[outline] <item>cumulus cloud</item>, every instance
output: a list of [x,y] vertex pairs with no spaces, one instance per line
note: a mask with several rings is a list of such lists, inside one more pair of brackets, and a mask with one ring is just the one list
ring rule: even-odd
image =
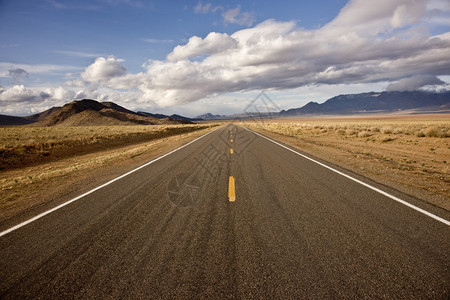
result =
[[85,72],[81,73],[81,77],[84,81],[96,83],[101,82],[106,82],[110,79],[116,77],[121,76],[126,74],[126,67],[122,64],[123,60],[110,56],[107,58],[101,57],[97,58],[93,64],[86,68]]
[[54,106],[61,106],[66,103],[74,100],[83,99],[95,99],[99,101],[112,101],[118,103],[128,103],[127,107],[133,109],[139,101],[140,92],[132,91],[118,92],[108,88],[100,87],[86,87],[82,89],[66,89],[62,87],[50,88],[28,88],[22,85],[15,85],[8,87],[0,87],[0,110],[2,113],[18,115],[27,115],[43,111]]
[[9,103],[24,103],[26,102],[30,103],[35,102],[40,102],[49,98],[50,96],[49,94],[43,91],[37,91],[27,88],[22,85],[15,85],[8,88],[0,88],[0,104],[5,105]]
[[[434,76],[447,75],[450,69],[450,33],[431,37],[420,25],[414,26],[422,14],[423,1],[414,1],[411,8],[402,8],[406,1],[381,1],[383,7],[371,10],[362,1],[354,0],[344,7],[337,18],[324,27],[314,30],[307,30],[297,27],[295,22],[278,22],[274,20],[268,20],[253,27],[238,31],[230,35],[216,33],[212,33],[203,38],[193,37],[184,45],[177,46],[167,57],[167,61],[151,61],[145,65],[146,72],[114,78],[114,83],[128,88],[137,87],[142,93],[142,100],[167,106],[194,101],[207,97],[229,92],[268,89],[289,89],[309,85],[328,85],[396,81],[406,77],[423,74],[430,74]],[[366,26],[362,20],[366,20],[372,25]]]
[[361,34],[377,34],[381,32],[391,31],[394,29],[413,24],[418,22],[423,15],[424,17],[426,10],[426,0],[378,0],[376,5],[368,5],[367,1],[363,0],[350,0],[342,9],[337,17],[331,22],[325,26],[329,30],[341,34],[348,30]]
[[447,83],[441,80],[435,76],[426,75],[424,76],[415,76],[408,78],[404,78],[397,82],[389,84],[386,89],[388,91],[414,91],[427,86],[434,86],[447,85]]
[[[267,90],[286,90],[305,86],[359,84],[378,84],[382,82],[397,82],[389,86],[387,90],[414,89],[443,84],[438,76],[450,75],[450,32],[432,36],[425,27],[433,17],[424,0],[378,0],[376,6],[367,5],[366,0],[350,0],[333,21],[320,28],[309,30],[298,27],[295,22],[279,22],[275,20],[267,20],[255,26],[229,34],[212,32],[205,37],[191,37],[186,44],[177,46],[167,56],[167,60],[151,60],[143,65],[143,71],[138,73],[127,73],[123,60],[111,56],[98,58],[82,72],[80,78],[72,81],[67,87],[101,99],[111,96],[115,89],[117,95],[122,95],[123,90],[131,91],[127,98],[143,106],[147,103],[168,106],[184,104],[231,92]],[[198,13],[210,12],[215,8],[199,2]],[[56,92],[47,93],[55,98]],[[107,93],[98,91],[107,88]],[[239,14],[233,14],[237,20]],[[438,6],[442,11],[445,6]]]
[[203,55],[209,55],[226,51],[226,50],[231,49],[237,46],[237,41],[225,33],[221,34],[222,33],[211,32],[207,37],[203,39],[199,37],[195,36],[191,37],[186,45],[180,46],[176,46],[173,51],[166,57],[170,61],[183,59],[190,58]]

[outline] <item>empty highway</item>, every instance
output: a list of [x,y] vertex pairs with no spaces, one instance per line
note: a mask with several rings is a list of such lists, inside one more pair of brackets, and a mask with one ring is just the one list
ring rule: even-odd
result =
[[[152,298],[195,299],[199,298],[264,299],[386,298],[421,299],[448,299],[450,295],[450,213],[321,161],[335,171],[302,156],[287,147],[233,124],[221,127],[184,147],[27,224],[1,234],[0,239],[0,299],[40,298],[45,299],[87,298],[92,299],[119,298]],[[399,198],[414,207],[396,201],[391,197]],[[344,176],[336,171],[349,175],[360,182]]]

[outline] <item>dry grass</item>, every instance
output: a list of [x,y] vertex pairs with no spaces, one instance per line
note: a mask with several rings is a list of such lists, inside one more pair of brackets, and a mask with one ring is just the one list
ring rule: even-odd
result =
[[139,125],[135,126],[99,126],[65,127],[0,127],[0,170],[16,168],[28,166],[63,158],[122,146],[193,131],[205,128],[206,125]]
[[366,119],[320,119],[298,120],[277,120],[261,123],[249,123],[245,125],[256,130],[274,133],[279,137],[285,137],[285,141],[299,147],[302,150],[366,176],[409,193],[414,190],[413,194],[423,199],[450,210],[450,177],[449,173],[450,157],[450,119],[448,115],[438,117],[434,116],[425,117]]
[[118,137],[154,134],[166,133],[182,129],[199,128],[199,125],[137,125],[135,126],[89,126],[67,127],[0,127],[0,149],[6,149],[22,147],[51,148],[59,145],[63,146],[67,144],[77,143],[81,145],[92,144],[102,140],[109,140],[118,138]]

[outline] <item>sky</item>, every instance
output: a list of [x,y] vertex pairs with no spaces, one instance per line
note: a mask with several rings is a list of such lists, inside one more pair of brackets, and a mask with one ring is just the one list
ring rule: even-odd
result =
[[0,114],[17,115],[28,115],[78,99],[91,99],[114,102],[131,110],[170,114],[175,113],[191,117],[206,113],[221,114],[241,113],[263,92],[272,100],[266,110],[276,110],[300,107],[310,101],[322,102],[336,95],[367,92],[423,90],[444,91],[450,89],[450,0],[345,0],[209,1],[79,0],[0,0]]

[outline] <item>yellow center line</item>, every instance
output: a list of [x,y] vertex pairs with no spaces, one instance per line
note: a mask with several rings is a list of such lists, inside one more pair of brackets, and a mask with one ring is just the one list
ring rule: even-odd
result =
[[232,142],[230,143],[233,143],[233,139],[229,140]]
[[228,194],[229,202],[235,202],[236,197],[235,196],[235,181],[233,176],[229,176],[229,185]]
[[233,154],[234,153],[233,148],[230,148],[230,154]]

